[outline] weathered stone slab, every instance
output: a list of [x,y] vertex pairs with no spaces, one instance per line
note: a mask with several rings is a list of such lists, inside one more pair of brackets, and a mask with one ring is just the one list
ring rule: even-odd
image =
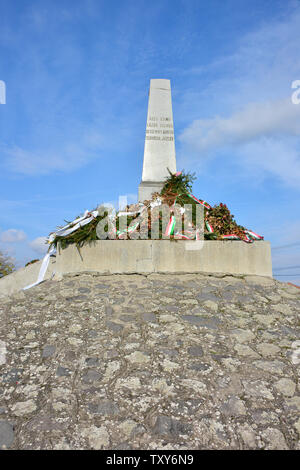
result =
[[[170,240],[99,240],[91,245],[84,245],[79,252],[74,244],[65,249],[57,252],[56,261],[51,260],[47,272],[46,280],[55,272],[54,280],[57,281],[70,274],[92,272],[106,275],[111,274],[185,273],[209,273],[217,276],[230,273],[234,275],[249,275],[246,279],[250,278],[252,284],[265,285],[273,285],[271,253],[269,242],[259,241],[249,245],[241,241],[205,241],[195,250],[190,249],[192,241],[179,240],[175,242]],[[0,298],[4,299],[5,295],[15,293],[32,281],[37,279],[38,271],[32,271],[31,265],[0,279]],[[66,291],[66,298],[70,304],[77,303],[84,305],[89,299],[88,288],[79,287],[77,295],[73,295],[75,291],[71,288]],[[218,311],[218,303],[214,301],[220,299],[213,294],[200,294],[193,301],[210,310]],[[238,298],[237,294],[239,287],[236,286],[224,294],[224,300],[235,302]],[[98,284],[98,288],[105,298],[109,285]],[[177,307],[172,305],[168,305],[164,308],[171,310]],[[31,288],[35,290],[40,289],[41,285]],[[107,305],[107,313],[112,308]],[[280,309],[275,314],[284,313]],[[242,278],[239,283],[246,284]]]
[[[101,273],[147,273],[151,272],[168,273],[214,273],[253,274],[251,279],[257,279],[257,283],[264,282],[273,282],[272,277],[271,251],[269,242],[261,241],[248,245],[241,241],[203,241],[202,249],[192,250],[187,249],[186,241],[182,240],[175,241],[165,240],[99,240],[92,245],[82,246],[80,255],[75,246],[70,246],[66,249],[61,251],[57,258],[56,272],[62,274],[76,272],[94,271]],[[147,259],[147,266],[138,261]],[[239,288],[235,286],[234,293]],[[208,302],[213,299],[203,299]],[[201,300],[201,294],[197,299]],[[0,281],[0,293],[1,289],[1,279]]]

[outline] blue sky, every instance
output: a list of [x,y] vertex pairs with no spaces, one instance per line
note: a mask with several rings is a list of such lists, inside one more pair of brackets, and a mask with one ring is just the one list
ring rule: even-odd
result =
[[267,0],[154,0],[150,1],[138,0],[50,0],[0,0],[0,78],[6,85],[6,104],[0,104],[0,248],[15,257],[19,266],[43,254],[42,239],[58,226],[103,202],[116,202],[120,195],[127,195],[130,202],[135,200],[141,177],[149,82],[151,78],[167,78],[171,81],[178,170],[196,171],[193,194],[213,204],[226,203],[239,223],[262,235],[271,242],[275,278],[300,284],[300,105],[292,103],[292,82],[300,79],[300,1]]

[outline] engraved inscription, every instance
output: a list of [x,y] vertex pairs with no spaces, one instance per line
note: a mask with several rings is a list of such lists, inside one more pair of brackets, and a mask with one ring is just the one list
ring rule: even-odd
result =
[[146,130],[146,134],[160,134],[164,131],[159,130]]
[[168,141],[172,141],[175,139],[172,137],[164,136],[162,137],[158,136],[146,135],[146,140],[157,140]]
[[[174,134],[172,118],[165,116],[160,117],[154,116],[148,116],[148,119],[146,127],[146,140],[174,141]],[[163,134],[161,136],[156,134]]]

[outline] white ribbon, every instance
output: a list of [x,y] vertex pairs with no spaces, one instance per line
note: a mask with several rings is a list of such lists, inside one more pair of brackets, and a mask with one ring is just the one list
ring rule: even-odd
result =
[[128,212],[122,211],[123,212],[118,212],[118,217],[123,216],[132,216],[140,213],[141,211]]
[[153,209],[153,208],[161,205],[162,203],[162,201],[158,196],[157,199],[156,199],[152,202],[150,204],[151,209]]
[[[64,237],[75,231],[79,228],[87,224],[99,215],[97,210],[90,212],[86,210],[83,216],[77,218],[72,222],[63,227],[57,231],[49,235],[48,240],[49,244],[53,242],[57,236]],[[42,261],[37,281],[23,288],[22,290],[26,290],[32,287],[37,285],[43,281],[48,267],[51,254],[53,254],[55,250],[54,245],[50,250],[45,256]],[[87,216],[90,214],[89,218]]]
[[[90,212],[89,211],[85,211],[84,215],[81,217],[74,220],[74,221],[63,227],[57,231],[49,235],[48,242],[51,243],[55,240],[56,237],[64,237],[77,230],[78,228],[83,226],[91,222],[94,218],[98,216],[98,210]],[[86,218],[88,214],[91,214],[91,216],[87,218]]]

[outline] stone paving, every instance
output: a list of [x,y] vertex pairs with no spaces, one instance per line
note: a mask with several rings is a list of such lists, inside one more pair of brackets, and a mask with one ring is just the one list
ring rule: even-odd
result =
[[300,291],[295,287],[265,277],[218,275],[106,275],[83,274],[68,276],[59,281],[46,281],[30,290],[0,299],[0,447],[14,449],[255,449],[300,449],[300,388],[299,384],[300,344],[299,314]]

